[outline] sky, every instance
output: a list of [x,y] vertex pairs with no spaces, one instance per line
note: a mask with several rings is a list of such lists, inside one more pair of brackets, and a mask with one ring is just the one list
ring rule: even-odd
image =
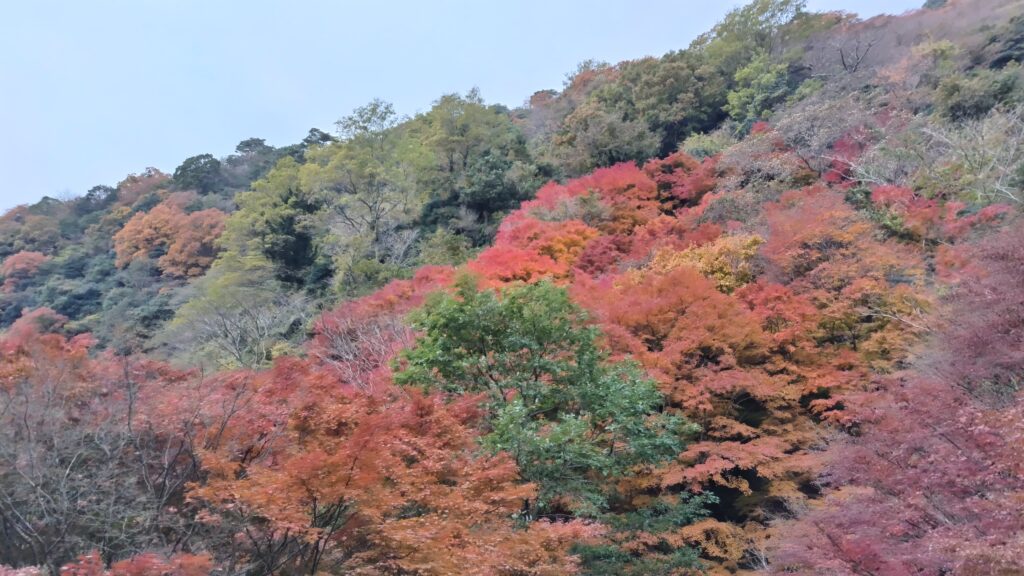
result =
[[[50,195],[60,198],[80,195],[96,184],[112,184],[151,165],[169,173],[187,157],[204,153],[225,156],[242,140],[257,136],[278,147],[299,141],[312,126],[331,131],[334,121],[375,97],[387,99],[404,115],[426,110],[439,95],[479,88],[485,100],[517,107],[538,89],[560,88],[567,72],[586,59],[617,62],[686,47],[693,38],[712,27],[736,3],[683,0],[519,0],[512,2],[469,0],[216,0],[41,0],[6,2],[0,21],[0,211]],[[922,0],[808,0],[810,10],[850,10],[868,17],[882,12],[897,13],[920,6]]]

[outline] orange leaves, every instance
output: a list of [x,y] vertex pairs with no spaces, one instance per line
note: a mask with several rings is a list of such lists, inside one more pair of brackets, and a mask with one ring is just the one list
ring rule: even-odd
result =
[[146,213],[136,213],[114,237],[114,245],[118,267],[124,267],[137,258],[152,257],[157,259],[157,264],[165,274],[180,277],[195,277],[203,274],[212,263],[217,254],[215,242],[223,231],[226,216],[218,209],[208,209],[188,214],[173,202],[163,202]]
[[578,220],[572,220],[555,222],[538,220],[521,212],[507,219],[500,229],[495,245],[485,250],[467,265],[468,269],[494,284],[508,283],[517,281],[532,282],[546,277],[560,279],[567,276],[572,266],[583,252],[588,242],[599,235],[598,231]]
[[746,303],[779,353],[791,357],[799,351],[810,354],[811,336],[819,318],[818,311],[812,302],[805,296],[795,294],[789,287],[760,280],[738,290],[735,295]]
[[[291,535],[323,547],[325,562],[359,573],[371,573],[371,567],[427,574],[469,573],[491,574],[501,565],[542,574],[571,573],[572,561],[564,552],[571,541],[594,531],[579,522],[564,526],[538,524],[525,531],[515,531],[512,519],[535,490],[519,481],[516,467],[507,455],[480,456],[475,441],[476,399],[469,398],[447,403],[437,396],[425,396],[417,392],[387,388],[374,393],[340,391],[295,405],[276,445],[256,461],[238,460],[237,451],[208,453],[204,459],[212,478],[193,492],[193,497],[208,502],[222,514],[260,517],[270,522],[267,534],[280,542]],[[296,373],[295,364],[262,384],[267,390],[280,388],[272,380]],[[334,510],[331,522],[325,525],[317,511]],[[316,374],[306,367],[302,382]]]
[[712,283],[691,267],[680,267],[662,274],[650,273],[636,279],[627,276],[618,282],[579,280],[574,288],[574,296],[586,307],[594,311],[612,349],[618,353],[633,355],[672,390],[672,382],[694,377],[698,371],[725,369],[758,362],[763,354],[764,338],[758,326],[738,303],[717,291]]
[[124,267],[137,258],[149,257],[150,253],[156,249],[165,249],[167,244],[172,240],[175,232],[174,221],[180,216],[181,212],[169,206],[159,205],[146,213],[140,212],[135,214],[114,237],[117,266]]
[[702,442],[693,444],[679,457],[686,466],[675,469],[663,477],[662,481],[665,486],[683,484],[697,490],[706,485],[715,485],[733,488],[744,494],[752,494],[748,480],[735,472],[759,470],[761,474],[765,474],[765,465],[785,457],[786,444],[775,438],[762,438],[748,442]]
[[860,257],[856,249],[862,239],[869,238],[872,232],[871,225],[846,205],[841,195],[819,186],[784,193],[778,203],[765,206],[765,215],[771,230],[764,251],[767,256],[780,267],[786,279],[797,279],[807,276],[822,266],[818,273],[825,278],[811,277],[816,286],[830,289],[851,279],[840,270],[832,270],[837,266]]
[[167,247],[167,252],[158,262],[164,273],[172,276],[185,277],[199,277],[212,265],[218,251],[215,244],[224,229],[225,215],[217,209],[207,209],[190,214],[178,229],[176,235]]
[[69,576],[207,576],[213,572],[213,559],[207,554],[192,554],[178,553],[168,558],[152,553],[146,553],[113,563],[108,569],[98,553],[93,552],[82,556],[75,562],[61,567],[61,574]]
[[59,386],[61,381],[70,381],[64,392],[72,393],[77,390],[82,380],[88,381],[92,368],[88,360],[88,350],[95,341],[87,334],[68,339],[54,332],[59,331],[67,319],[47,307],[24,312],[0,338],[0,384],[9,389],[16,385],[24,385],[27,379],[29,388],[26,395],[45,394],[49,392],[34,387],[36,383],[46,386]]
[[143,197],[167,186],[170,182],[170,176],[151,166],[139,174],[131,174],[117,185],[117,204],[123,206],[130,206]]
[[739,562],[749,546],[748,537],[740,527],[734,524],[719,521],[712,519],[706,519],[684,527],[680,528],[678,535],[684,542],[698,547],[708,556],[719,562],[734,564]]
[[[540,576],[558,576],[578,573],[577,559],[564,553],[573,545],[594,540],[604,532],[599,525],[579,521],[553,522],[543,520],[529,524],[523,529],[492,533],[483,532],[470,526],[429,524],[417,521],[419,529],[406,532],[413,539],[400,542],[388,539],[373,540],[375,544],[391,553],[377,557],[378,550],[369,551],[360,561],[370,567],[356,573],[379,574],[382,569],[392,573],[426,574],[431,575],[464,574],[476,576],[489,576],[495,574],[534,574]],[[432,553],[427,556],[414,552],[427,547],[432,548]]]
[[877,240],[873,226],[865,217],[852,209],[839,193],[816,186],[784,193],[779,202],[765,207],[765,216],[771,230],[763,252],[777,269],[780,280],[790,281],[797,291],[819,290],[836,295],[858,278],[872,278],[887,284],[893,279],[906,283],[916,283],[923,276],[924,268],[921,254],[906,246]]
[[561,265],[571,266],[583,250],[587,242],[601,233],[578,220],[555,222],[547,222],[529,218],[512,219],[501,226],[496,239],[497,244],[522,248],[550,258]]

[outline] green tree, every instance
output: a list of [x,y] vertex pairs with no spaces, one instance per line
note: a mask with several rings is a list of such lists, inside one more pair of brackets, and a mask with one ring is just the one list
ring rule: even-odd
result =
[[210,154],[201,154],[187,159],[174,170],[173,179],[176,186],[181,189],[192,189],[204,195],[214,191],[222,183],[221,170],[221,162]]
[[734,77],[735,87],[727,95],[728,104],[724,108],[738,124],[741,131],[746,131],[755,122],[764,118],[777,105],[785,101],[792,89],[789,78],[788,65],[782,63],[774,64],[766,53],[760,53],[748,64],[737,71]]
[[416,165],[419,185],[428,193],[428,202],[424,208],[422,220],[427,226],[447,226],[468,236],[478,245],[486,243],[494,233],[493,216],[516,206],[542,184],[546,176],[533,163],[527,151],[525,139],[512,121],[508,110],[501,106],[486,106],[476,89],[464,95],[446,94],[436,101],[430,111],[417,117],[410,123],[409,136],[424,147],[426,154]]
[[589,100],[580,106],[566,118],[563,129],[555,138],[556,154],[567,173],[574,175],[583,174],[595,168],[627,161],[642,161],[657,154],[660,139],[640,120],[628,120],[616,109],[614,101]]
[[317,254],[313,239],[317,235],[314,216],[321,206],[302,190],[299,184],[299,165],[292,157],[284,157],[265,178],[254,182],[250,191],[240,192],[234,197],[239,209],[227,219],[224,233],[219,242],[226,249],[220,260],[226,261],[234,259],[261,256],[274,263],[277,278],[291,284],[300,285],[304,282],[308,268],[315,261]]
[[[333,144],[311,148],[306,154],[307,163],[300,169],[300,185],[314,202],[322,206],[316,220],[324,231],[320,243],[323,253],[332,259],[338,288],[347,293],[357,293],[390,279],[401,267],[411,263],[416,234],[410,225],[418,216],[423,203],[423,196],[416,184],[415,164],[422,153],[422,145],[409,139],[392,105],[380,100],[374,100],[336,123],[343,140]],[[368,282],[368,286],[353,285]]]
[[420,245],[419,263],[425,265],[460,265],[464,263],[474,254],[470,242],[466,237],[455,234],[444,228],[439,228],[432,234],[424,238]]
[[611,362],[597,344],[598,330],[586,324],[586,314],[571,302],[565,290],[546,282],[507,288],[502,291],[479,290],[471,278],[460,279],[456,295],[438,294],[413,316],[413,326],[422,333],[415,347],[402,355],[403,368],[395,375],[397,383],[447,391],[453,394],[485,394],[490,426],[482,442],[491,449],[508,451],[516,460],[524,479],[538,484],[540,489],[534,512],[540,515],[564,512],[593,516],[605,508],[612,490],[611,481],[640,465],[655,463],[679,453],[681,437],[691,428],[679,419],[659,413],[663,400],[654,383],[630,362]]
[[710,31],[696,38],[689,49],[705,54],[710,65],[718,69],[727,78],[732,78],[736,71],[743,67],[760,52],[775,57],[789,33],[799,33],[799,28],[792,25],[805,18],[814,18],[805,12],[806,0],[754,0],[747,4],[732,10]]

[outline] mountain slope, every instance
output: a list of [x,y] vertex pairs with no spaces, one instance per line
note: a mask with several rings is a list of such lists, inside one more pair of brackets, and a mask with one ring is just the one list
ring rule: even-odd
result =
[[250,138],[231,157],[193,156],[170,176],[153,169],[69,202],[49,201],[16,209],[0,219],[3,333],[0,366],[0,564],[87,573],[661,574],[778,572],[848,574],[1011,574],[1021,570],[1020,374],[1024,373],[1020,214],[1024,195],[1024,125],[1018,64],[1024,8],[1020,2],[959,2],[862,22],[847,14],[810,14],[790,0],[759,0],[738,10],[684,51],[634,62],[582,65],[561,91],[538,92],[522,110],[485,105],[478,94],[446,95],[425,114],[401,120],[386,102],[373,101],[339,122],[337,138],[314,129],[300,145],[277,149]]

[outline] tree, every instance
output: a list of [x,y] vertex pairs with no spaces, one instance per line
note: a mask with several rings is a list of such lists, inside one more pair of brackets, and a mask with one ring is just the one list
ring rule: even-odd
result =
[[435,101],[430,111],[420,115],[410,122],[410,136],[425,146],[426,156],[415,163],[418,183],[430,193],[420,219],[430,226],[445,226],[467,236],[477,245],[482,245],[491,237],[495,228],[494,216],[514,207],[533,192],[542,182],[544,175],[532,161],[526,149],[526,143],[519,130],[512,122],[507,109],[496,105],[486,106],[478,91],[474,89],[465,95],[447,94]]
[[[530,573],[551,576],[575,572],[575,559],[568,554],[569,543],[595,534],[598,530],[583,523],[535,523],[518,530],[515,524],[524,500],[531,497],[534,488],[519,482],[514,464],[507,454],[479,454],[472,423],[478,414],[473,398],[449,403],[438,397],[388,387],[369,394],[346,388],[313,365],[291,358],[256,379],[254,406],[277,407],[247,416],[225,432],[231,441],[204,456],[209,482],[193,491],[193,496],[205,503],[213,520],[238,530],[241,567],[256,573],[383,572],[433,575],[454,574]],[[251,426],[270,431],[275,440],[260,437]]]
[[300,164],[290,157],[285,157],[265,177],[253,183],[251,189],[234,196],[239,208],[226,220],[224,236],[220,243],[225,248],[224,261],[238,261],[259,257],[271,263],[279,280],[298,286],[304,285],[310,268],[317,259],[318,251],[313,239],[317,230],[313,217],[323,206],[323,202],[313,198],[300,187],[299,176]]
[[3,292],[12,292],[18,289],[19,285],[33,277],[45,263],[51,258],[39,252],[23,251],[6,257],[0,264],[0,275],[4,280],[2,287]]
[[[43,308],[26,314],[0,337],[0,535],[0,565],[45,566],[50,573],[57,574],[62,564],[95,550],[95,562],[111,563],[152,550],[184,545],[195,528],[187,516],[178,515],[186,483],[197,480],[198,467],[188,431],[194,432],[194,416],[187,408],[190,402],[176,395],[195,393],[186,383],[186,375],[149,361],[132,358],[90,357],[91,337],[84,335],[68,338],[60,334],[67,320]],[[165,406],[179,408],[174,431],[161,425],[166,422],[154,417],[152,398],[176,398]],[[170,397],[162,393],[173,388]]]
[[776,106],[784,101],[791,91],[788,67],[785,63],[773,64],[767,54],[762,53],[753,58],[747,65],[737,70],[734,78],[735,88],[727,94],[728,102],[725,109],[744,131],[757,121],[765,119],[766,115]]
[[150,258],[155,260],[163,273],[170,276],[193,277],[202,275],[212,264],[217,254],[216,241],[224,230],[225,215],[218,209],[208,209],[188,214],[172,203],[163,202],[148,212],[137,212],[114,237],[114,248],[117,255],[117,265],[123,268],[138,258]]
[[1020,380],[1024,364],[1021,348],[1024,254],[1021,229],[1012,226],[959,249],[968,257],[957,275],[960,280],[949,288],[939,322],[927,348],[903,372],[878,380],[874,385],[845,399],[854,434],[837,439],[826,455],[825,498],[797,520],[780,524],[773,565],[779,573],[824,568],[843,574],[898,573],[1015,574],[1022,570],[1020,550],[1024,528],[1016,501],[1024,487],[1017,471],[1021,464],[1019,445],[1024,434]]
[[[418,214],[422,202],[408,158],[417,154],[417,148],[403,139],[393,107],[377,99],[337,123],[343,140],[330,145],[311,148],[304,153],[305,165],[287,156],[262,180],[255,184],[253,192],[242,196],[253,208],[239,210],[238,238],[243,239],[254,236],[242,219],[255,219],[264,253],[274,261],[293,261],[283,272],[290,282],[302,284],[310,276],[326,277],[317,270],[334,272],[335,288],[348,294],[364,292],[390,279],[413,258],[417,231],[408,226]],[[270,223],[291,229],[290,233],[266,229]],[[294,255],[268,245],[271,240]],[[268,223],[259,222],[272,216]]]
[[266,144],[265,140],[260,138],[249,138],[242,141],[236,146],[235,152],[246,157],[252,157],[266,154],[272,151],[273,147]]
[[510,452],[524,480],[539,484],[537,499],[530,512],[541,517],[563,511],[592,516],[607,506],[613,483],[637,466],[652,465],[677,453],[688,426],[678,419],[657,415],[662,400],[654,385],[630,363],[609,363],[596,344],[597,331],[585,325],[585,315],[569,301],[566,291],[544,282],[500,291],[479,290],[470,279],[462,279],[456,295],[437,294],[413,320],[414,328],[423,332],[415,347],[403,355],[395,382],[458,395],[485,394],[490,424],[482,442],[493,450]]
[[599,167],[608,166],[621,162],[642,161],[657,153],[658,140],[640,120],[626,120],[615,112],[602,109],[596,102],[588,102],[578,108],[566,119],[562,133],[555,140],[557,146],[565,150],[561,160],[569,174],[576,175],[582,174]]
[[732,10],[708,32],[700,36],[692,43],[691,48],[707,53],[713,64],[719,67],[731,78],[734,73],[748,63],[752,57],[759,52],[773,56],[782,45],[788,27],[805,15],[806,0],[753,0],[747,4]]
[[220,186],[222,177],[221,172],[221,162],[210,154],[201,154],[187,159],[174,170],[173,180],[177,188],[186,190],[193,189],[204,195],[214,191]]
[[166,187],[171,181],[171,177],[155,168],[150,167],[138,174],[130,174],[117,185],[117,205],[131,207],[141,200],[154,195],[156,191]]
[[333,310],[324,313],[318,318],[314,327],[314,336],[309,346],[309,352],[340,377],[344,383],[362,390],[372,390],[385,380],[380,373],[400,350],[409,346],[413,339],[412,332],[402,318],[415,308],[422,305],[427,294],[451,285],[454,271],[445,266],[426,266],[419,269],[411,280],[394,280],[371,295],[344,303]]
[[317,128],[311,128],[306,137],[303,138],[302,143],[307,148],[312,146],[329,144],[337,141],[337,139],[329,134]]
[[176,310],[174,320],[161,338],[192,363],[222,369],[248,368],[253,369],[269,365],[275,357],[291,351],[291,340],[306,323],[307,301],[301,294],[291,293],[275,277],[273,268],[267,261],[256,258],[221,259],[210,272],[198,280],[184,296],[189,299]]
[[117,192],[115,188],[103,185],[99,185],[91,188],[78,200],[75,206],[75,210],[78,215],[82,216],[108,208],[117,198]]

